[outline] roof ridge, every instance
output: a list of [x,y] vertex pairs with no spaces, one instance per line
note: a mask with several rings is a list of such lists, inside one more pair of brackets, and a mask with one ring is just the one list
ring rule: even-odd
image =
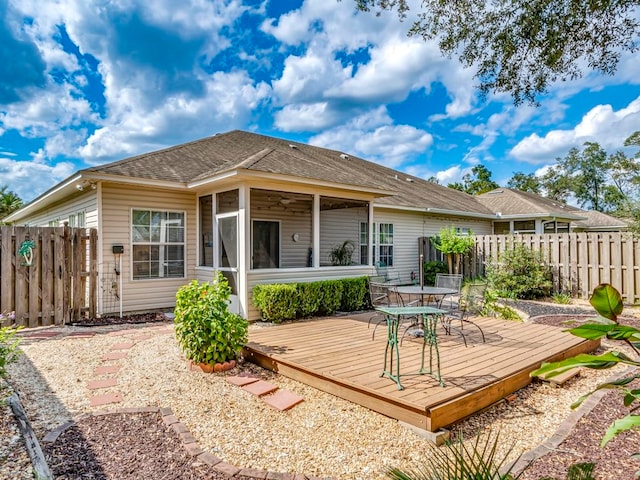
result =
[[234,168],[249,168],[263,158],[275,150],[276,149],[267,147],[251,155],[237,164]]

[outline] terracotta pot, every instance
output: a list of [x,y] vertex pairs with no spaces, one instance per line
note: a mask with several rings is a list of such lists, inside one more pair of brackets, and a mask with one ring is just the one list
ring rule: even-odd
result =
[[214,365],[213,365],[206,363],[200,363],[197,365],[201,368],[204,373],[211,373],[213,370],[214,372]]

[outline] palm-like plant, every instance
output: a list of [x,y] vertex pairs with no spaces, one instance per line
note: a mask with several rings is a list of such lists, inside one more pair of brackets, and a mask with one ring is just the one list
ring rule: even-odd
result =
[[2,185],[0,188],[0,220],[22,207],[23,203],[22,199],[15,193],[8,190],[8,185]]
[[429,448],[429,461],[413,469],[405,471],[395,468],[388,471],[387,476],[394,480],[515,480],[521,476],[522,472],[514,476],[511,472],[515,462],[507,466],[507,459],[511,453],[512,447],[503,455],[498,454],[499,435],[490,433],[486,435],[477,435],[473,444],[467,445],[461,440],[447,444],[443,447],[439,448],[432,444]]

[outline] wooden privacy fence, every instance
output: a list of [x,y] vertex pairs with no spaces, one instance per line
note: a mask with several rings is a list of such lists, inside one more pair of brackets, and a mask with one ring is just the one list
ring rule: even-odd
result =
[[[601,283],[609,283],[619,290],[625,302],[636,303],[640,301],[640,239],[624,232],[586,232],[584,233],[496,235],[476,236],[476,245],[472,252],[464,257],[463,274],[469,278],[484,276],[487,263],[496,260],[501,252],[516,242],[535,250],[540,250],[552,271],[555,292],[567,292],[577,297],[588,298],[595,287]],[[422,237],[419,242],[419,250],[426,261],[443,259],[440,253],[433,248],[428,237]]]
[[96,313],[97,293],[97,229],[92,229],[61,227],[26,227],[0,226],[0,311],[3,315],[2,327],[13,323],[27,327],[32,327],[62,324],[79,319],[84,314],[94,319]]

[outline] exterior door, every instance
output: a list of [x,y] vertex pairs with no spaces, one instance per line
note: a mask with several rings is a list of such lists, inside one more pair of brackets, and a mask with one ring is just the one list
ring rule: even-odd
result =
[[239,250],[238,241],[238,214],[236,212],[216,215],[218,230],[218,256],[217,260],[218,268],[223,275],[227,280],[231,289],[230,306],[230,310],[235,313],[239,313],[238,284],[238,254]]

